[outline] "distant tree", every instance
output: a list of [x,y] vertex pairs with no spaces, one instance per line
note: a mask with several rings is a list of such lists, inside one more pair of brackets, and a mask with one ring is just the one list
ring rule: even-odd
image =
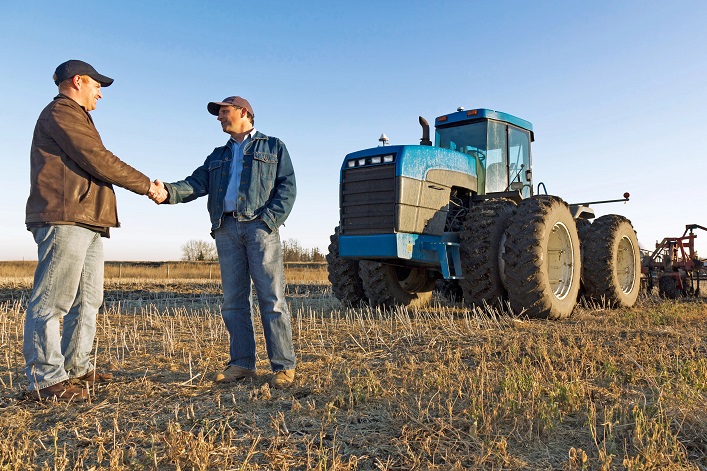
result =
[[314,262],[323,262],[326,260],[325,255],[316,247],[311,250],[311,261]]
[[215,243],[201,240],[191,240],[182,246],[182,260],[187,261],[214,261],[218,259]]
[[321,253],[318,248],[308,249],[303,248],[297,240],[293,239],[288,239],[283,242],[283,258],[285,262],[320,262],[325,261],[325,255]]
[[288,239],[283,242],[283,260],[286,262],[297,262],[302,261],[301,259],[303,250],[299,242],[295,239]]

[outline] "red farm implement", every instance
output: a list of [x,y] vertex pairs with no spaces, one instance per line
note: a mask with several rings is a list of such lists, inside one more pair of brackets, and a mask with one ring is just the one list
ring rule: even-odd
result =
[[656,249],[651,253],[647,251],[643,257],[642,270],[643,280],[649,293],[657,285],[660,296],[671,299],[675,299],[680,296],[700,296],[700,279],[705,280],[704,261],[698,258],[694,248],[694,241],[697,236],[693,230],[700,229],[707,231],[705,227],[695,224],[686,225],[686,229],[681,237],[668,237],[656,244]]

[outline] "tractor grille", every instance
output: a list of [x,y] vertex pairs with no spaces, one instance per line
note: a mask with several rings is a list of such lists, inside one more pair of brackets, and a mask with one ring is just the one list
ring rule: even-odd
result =
[[395,232],[395,215],[396,201],[395,178],[395,164],[390,164],[344,170],[341,188],[341,233],[349,235],[359,235]]

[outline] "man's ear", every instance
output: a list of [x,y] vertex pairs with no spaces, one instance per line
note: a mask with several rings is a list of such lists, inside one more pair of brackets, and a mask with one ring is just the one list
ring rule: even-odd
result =
[[72,84],[75,89],[80,89],[82,84],[82,79],[80,75],[76,75],[72,77]]

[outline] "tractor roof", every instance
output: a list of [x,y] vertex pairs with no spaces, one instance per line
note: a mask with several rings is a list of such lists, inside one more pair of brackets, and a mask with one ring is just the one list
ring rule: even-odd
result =
[[509,114],[488,109],[480,109],[464,110],[441,116],[435,119],[435,127],[443,127],[452,124],[457,124],[466,121],[473,121],[479,119],[491,119],[508,123],[527,130],[533,133],[533,128],[531,123],[527,121]]

